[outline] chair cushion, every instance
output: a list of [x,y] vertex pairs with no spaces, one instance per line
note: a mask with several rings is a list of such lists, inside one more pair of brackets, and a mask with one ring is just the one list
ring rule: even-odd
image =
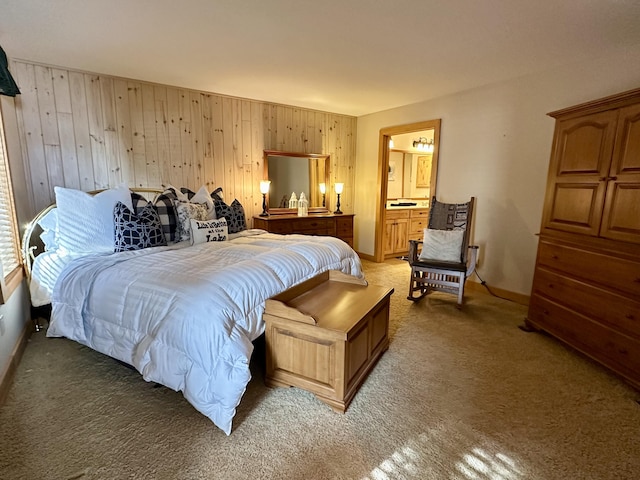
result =
[[424,232],[423,247],[419,257],[419,261],[428,261],[430,260],[439,261],[460,263],[462,257],[461,252],[464,234],[464,230],[441,230],[425,228]]

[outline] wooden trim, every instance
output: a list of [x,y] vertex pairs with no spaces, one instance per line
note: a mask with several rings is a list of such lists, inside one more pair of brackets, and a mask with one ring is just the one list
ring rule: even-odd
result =
[[362,252],[356,252],[361,259],[366,260],[373,262],[376,262],[376,258],[373,255],[361,253]]
[[583,115],[600,111],[614,109],[638,101],[638,97],[640,97],[640,89],[635,89],[623,92],[580,104],[566,108],[550,112],[546,115],[556,118],[561,116],[565,117],[569,117],[575,114],[582,116]]
[[[419,131],[423,130],[436,129],[440,129],[441,119],[433,119],[435,120],[430,120],[388,127],[383,128],[380,130],[381,134],[391,136],[399,134],[410,133]],[[435,145],[435,138],[434,143]]]
[[377,187],[376,212],[374,234],[374,246],[373,261],[378,262],[382,262],[384,258],[385,214],[387,210],[383,207],[387,196],[388,178],[389,134],[384,132],[381,128],[379,138],[379,155],[378,164]]
[[[524,306],[529,306],[530,297],[531,296],[507,290],[492,286],[488,286],[495,295],[514,302]],[[484,285],[477,282],[471,280],[467,280],[465,287],[468,290],[489,294],[490,294]]]
[[25,324],[22,332],[9,359],[9,361],[5,369],[0,377],[0,406],[3,405],[7,397],[17,370],[17,369],[30,337],[33,332],[33,322],[29,320]]
[[5,277],[2,283],[2,288],[0,288],[0,305],[6,303],[11,295],[20,284],[25,277],[24,272],[22,265],[19,265],[11,272]]
[[[327,154],[308,153],[302,152],[292,152],[275,150],[271,150],[265,149],[264,152],[264,156],[270,156],[268,155],[277,156],[285,156],[305,158],[322,158],[329,159],[331,155]],[[269,171],[265,169],[265,174]]]

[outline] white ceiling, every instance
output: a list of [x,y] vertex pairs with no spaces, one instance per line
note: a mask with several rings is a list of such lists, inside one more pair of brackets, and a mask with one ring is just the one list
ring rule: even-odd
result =
[[0,0],[0,43],[9,57],[224,94],[353,115],[361,115],[417,102],[532,73],[544,71],[569,62],[582,62],[631,48],[640,50],[640,0],[275,0]]

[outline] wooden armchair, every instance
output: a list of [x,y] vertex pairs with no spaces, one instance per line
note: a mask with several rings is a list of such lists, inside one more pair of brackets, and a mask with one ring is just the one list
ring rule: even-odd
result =
[[457,307],[461,308],[464,301],[464,287],[466,278],[472,274],[476,265],[478,247],[469,243],[472,222],[475,197],[471,197],[470,202],[458,204],[450,204],[438,202],[434,196],[431,201],[428,226],[425,230],[425,237],[422,242],[414,240],[409,241],[409,249],[408,260],[411,267],[411,278],[408,299],[414,301],[419,300],[432,291],[442,291],[458,295]]

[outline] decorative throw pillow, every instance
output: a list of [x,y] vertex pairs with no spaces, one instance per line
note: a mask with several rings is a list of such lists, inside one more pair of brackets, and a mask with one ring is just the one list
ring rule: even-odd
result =
[[229,205],[223,202],[215,202],[215,211],[218,219],[225,218],[228,226],[228,232],[231,234],[246,230],[247,226],[244,208],[239,201],[236,199]]
[[191,239],[191,225],[190,220],[193,219],[203,221],[208,219],[207,217],[208,213],[205,205],[201,204],[193,203],[177,202],[176,207],[178,222],[178,232],[176,236],[176,241],[186,241]]
[[133,211],[138,215],[141,213],[144,208],[148,205],[149,201],[142,195],[136,192],[131,192],[131,195]]
[[423,247],[419,259],[424,261],[431,260],[460,263],[461,261],[461,251],[464,234],[464,230],[439,230],[425,228],[424,232]]
[[141,209],[138,215],[121,202],[118,202],[114,208],[115,240],[114,252],[137,250],[150,247],[166,245],[166,241],[156,208],[150,203]]
[[187,196],[189,202],[192,203],[204,204],[206,206],[208,214],[207,219],[215,219],[216,217],[214,206],[214,202],[207,189],[203,184],[198,191],[194,193],[194,192],[184,187],[181,188],[181,192]]
[[166,185],[168,186],[164,186],[164,192],[169,192],[173,193],[176,197],[177,200],[181,202],[188,202],[189,200],[188,196],[182,192],[182,190],[172,186],[173,185]]
[[185,187],[181,187],[180,190],[183,194],[187,195],[187,197],[189,200],[196,194],[193,191]]
[[213,220],[201,221],[193,219],[190,220],[191,228],[191,241],[192,245],[201,243],[226,241],[228,238],[228,229],[226,220],[225,218]]
[[165,190],[162,194],[157,197],[154,204],[156,208],[161,222],[162,228],[167,244],[175,242],[178,231],[178,223],[177,214],[175,206],[177,201],[177,195],[171,190]]
[[210,195],[214,202],[214,204],[222,202],[223,204],[224,202],[223,191],[222,187],[217,187]]
[[65,188],[57,186],[54,188],[58,213],[58,241],[61,249],[74,253],[112,253],[114,249],[114,218],[113,214],[116,203],[121,202],[132,210],[132,204],[130,190],[124,184],[115,188],[106,190],[95,195],[78,190]]

